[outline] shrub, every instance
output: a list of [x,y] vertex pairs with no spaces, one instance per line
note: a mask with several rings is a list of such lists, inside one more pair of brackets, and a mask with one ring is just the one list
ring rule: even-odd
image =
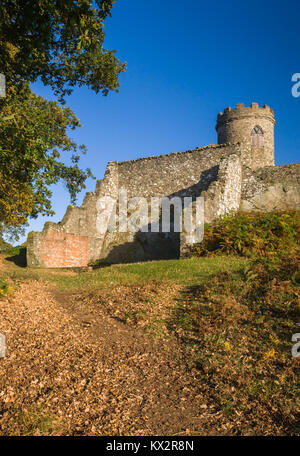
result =
[[227,215],[213,223],[205,225],[205,233],[203,242],[195,245],[191,251],[191,255],[202,256],[216,254],[231,254],[249,257],[273,256],[291,251],[299,248],[300,234],[300,212],[298,211],[275,212],[263,213],[254,212],[248,213],[242,213]]
[[26,254],[26,247],[22,246],[18,246],[14,247],[10,246],[6,248],[5,248],[3,252],[6,256],[17,256]]

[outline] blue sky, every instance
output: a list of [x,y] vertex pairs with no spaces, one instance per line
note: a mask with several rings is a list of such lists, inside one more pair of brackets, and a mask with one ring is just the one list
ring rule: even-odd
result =
[[[181,151],[217,142],[215,127],[217,113],[227,107],[243,101],[248,106],[251,101],[269,105],[275,110],[276,120],[275,147],[276,165],[299,161],[300,141],[300,98],[293,98],[291,94],[292,83],[291,78],[294,73],[300,73],[299,36],[300,0],[233,0],[208,2],[204,0],[117,0],[112,12],[112,17],[106,21],[106,48],[117,50],[117,56],[128,65],[127,72],[120,76],[120,91],[104,97],[84,88],[76,89],[67,102],[77,115],[83,126],[72,134],[74,138],[88,147],[88,153],[81,161],[81,168],[90,167],[97,179],[102,179],[108,160],[121,161],[146,156]],[[62,185],[53,187],[53,205],[56,215],[51,218],[40,217],[30,222],[27,232],[33,230],[40,231],[47,220],[60,221],[69,202],[69,196]],[[51,92],[40,84],[34,84],[34,90],[46,98],[51,98]],[[86,191],[94,191],[95,181],[89,179]],[[78,205],[82,202],[85,191],[78,198]]]

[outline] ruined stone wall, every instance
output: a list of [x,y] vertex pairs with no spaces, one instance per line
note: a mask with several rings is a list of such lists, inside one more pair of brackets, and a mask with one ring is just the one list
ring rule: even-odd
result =
[[29,236],[27,243],[27,248],[30,253],[28,265],[32,267],[41,266],[50,268],[73,267],[78,267],[87,266],[89,255],[89,238],[85,236],[77,235],[66,233],[62,230],[51,229],[50,225],[41,233]]
[[[219,166],[218,179],[211,184],[206,191],[201,193],[201,195],[204,199],[204,222],[209,223],[228,213],[239,211],[241,201],[242,185],[242,166],[239,148],[235,153],[231,153],[229,156],[222,159]],[[195,225],[192,231],[182,230],[180,237],[180,257],[183,258],[187,256],[195,242],[199,242],[199,236],[197,232],[198,227]],[[193,203],[193,208],[194,216],[195,218],[195,203]]]
[[[235,151],[239,151],[239,145],[212,145],[191,151],[141,159],[118,164],[118,177],[119,189],[127,189],[128,198],[135,197],[142,197],[147,198],[149,203],[151,197],[167,197],[172,198],[177,196],[182,199],[187,196],[197,197],[219,178],[219,165],[223,157],[227,157]],[[178,258],[180,253],[180,233],[173,232],[167,233],[151,233],[149,228],[149,232],[128,233],[107,233],[103,245],[100,256],[101,260],[113,263],[162,259]],[[214,213],[217,213],[217,207],[220,201],[216,198],[210,200],[210,204],[213,208]],[[237,174],[231,168],[232,175]]]
[[80,267],[85,266],[91,261],[97,260],[102,247],[105,235],[100,233],[97,229],[97,220],[98,214],[97,203],[102,196],[109,196],[117,198],[118,186],[118,176],[116,163],[111,162],[108,166],[103,180],[97,182],[96,188],[95,192],[87,193],[81,207],[69,206],[64,217],[60,223],[56,223],[48,222],[41,233],[35,232],[29,233],[27,244],[27,265],[30,267],[44,267],[49,268],[72,267]]
[[[223,215],[229,212],[244,211],[261,211],[265,212],[287,210],[300,210],[300,163],[277,166],[269,166],[254,170],[242,165],[239,154],[231,154],[229,157],[222,160],[219,169],[218,180],[212,183],[209,187],[207,191],[201,194],[205,199],[205,222],[211,222]],[[195,242],[196,237],[195,232],[188,232],[182,231],[180,238],[180,258],[188,256]]]
[[[136,261],[147,259],[170,258],[179,256],[179,233],[99,233],[98,222],[103,210],[99,204],[102,197],[107,196],[111,197],[117,205],[119,190],[126,189],[128,193],[128,198],[139,196],[149,198],[153,197],[174,196],[197,196],[208,188],[210,184],[218,178],[218,168],[223,156],[227,156],[239,146],[225,144],[208,146],[189,151],[119,163],[113,162],[109,163],[103,180],[97,182],[95,193],[88,193],[81,207],[69,207],[62,221],[57,224],[49,222],[41,233],[31,233],[27,251],[28,265],[32,267],[70,267],[81,266],[86,263],[100,259],[111,262]],[[76,254],[81,249],[81,245],[85,247],[82,256]],[[62,242],[68,243],[68,248],[62,249]],[[74,240],[72,249],[72,243],[69,238]],[[51,228],[51,235],[47,231]],[[71,262],[68,257],[73,257]],[[82,242],[78,242],[81,236]]]

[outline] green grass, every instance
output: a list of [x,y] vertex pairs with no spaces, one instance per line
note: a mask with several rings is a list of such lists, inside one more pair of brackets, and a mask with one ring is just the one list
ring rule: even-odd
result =
[[179,284],[186,285],[194,285],[207,280],[210,275],[229,269],[233,271],[237,271],[248,262],[245,259],[232,257],[214,257],[212,258],[194,258],[182,260],[155,261],[142,263],[115,265],[87,272],[67,270],[68,269],[60,270],[30,269],[19,267],[10,261],[4,260],[5,268],[0,275],[16,280],[24,280],[28,279],[45,280],[53,283],[61,289],[88,290],[93,290],[105,285],[144,283],[150,280],[169,281]]
[[46,407],[33,405],[26,407],[18,405],[11,409],[13,427],[12,431],[14,435],[27,436],[48,436],[54,434],[59,433],[59,420],[48,413]]

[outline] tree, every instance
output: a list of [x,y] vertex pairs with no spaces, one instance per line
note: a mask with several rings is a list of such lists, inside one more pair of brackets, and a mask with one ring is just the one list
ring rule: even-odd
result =
[[97,93],[101,91],[105,95],[111,90],[115,90],[119,87],[118,78],[119,73],[125,70],[125,65],[115,57],[115,51],[106,50],[103,46],[105,36],[104,31],[104,20],[110,13],[115,0],[98,0],[94,2],[90,0],[0,0],[0,66],[9,83],[15,84],[22,80],[33,82],[40,77],[44,84],[51,86],[61,101],[66,94],[71,94],[72,87],[86,85]]
[[[9,87],[6,98],[1,102],[0,133],[1,152],[0,157],[0,220],[11,226],[15,226],[26,223],[29,214],[33,217],[40,213],[44,215],[52,215],[50,199],[51,193],[49,186],[61,180],[65,182],[70,194],[73,203],[77,194],[84,186],[85,179],[92,175],[90,170],[82,171],[78,166],[79,152],[85,152],[84,146],[79,146],[68,137],[68,129],[74,130],[80,123],[72,111],[65,106],[61,107],[57,102],[48,101],[34,94],[27,83],[18,86]],[[60,160],[61,151],[71,153],[71,164],[68,166]]]
[[[110,13],[114,0],[98,0],[94,8],[91,0],[10,0],[0,1],[0,70],[6,75],[7,87],[7,95],[5,99],[0,100],[0,223],[7,229],[25,224],[29,217],[35,217],[40,213],[44,215],[52,215],[50,185],[62,180],[66,185],[71,197],[71,202],[75,201],[77,193],[84,188],[86,178],[93,175],[90,170],[81,170],[78,165],[80,153],[85,153],[85,146],[79,146],[68,137],[69,131],[81,126],[74,113],[64,105],[65,98],[75,86],[86,85],[96,92],[102,91],[104,96],[111,90],[118,90],[118,74],[125,69],[125,65],[118,61],[114,55],[114,51],[108,51],[103,48],[104,34],[104,20]],[[51,86],[59,102],[48,101],[34,94],[29,84],[40,78],[47,85]],[[61,159],[61,152],[70,153],[70,164],[66,164]]]

